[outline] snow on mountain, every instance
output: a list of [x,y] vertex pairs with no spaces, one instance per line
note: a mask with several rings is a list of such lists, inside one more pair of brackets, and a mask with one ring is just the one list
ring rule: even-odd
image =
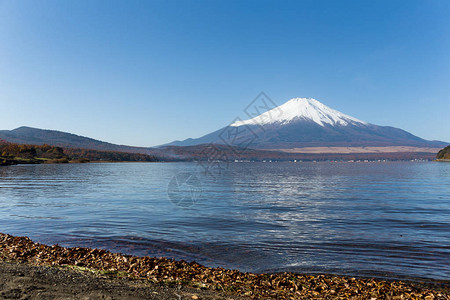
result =
[[262,125],[275,124],[282,125],[301,120],[312,121],[322,126],[326,124],[333,125],[342,125],[344,126],[357,123],[367,125],[367,123],[333,109],[312,98],[293,98],[285,103],[252,119],[241,121],[237,121],[230,125],[235,127],[245,125]]
[[425,147],[446,145],[442,142],[425,140],[401,129],[388,126],[380,126],[362,121],[333,109],[312,98],[294,98],[279,106],[263,113],[251,119],[237,121],[230,125],[198,138],[175,141],[167,145],[184,146],[190,146],[210,143],[231,145],[239,147],[247,147],[255,149],[288,149],[308,147],[353,147],[416,146]]

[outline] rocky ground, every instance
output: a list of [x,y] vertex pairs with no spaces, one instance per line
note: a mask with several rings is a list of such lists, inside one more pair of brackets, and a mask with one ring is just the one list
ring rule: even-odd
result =
[[68,248],[38,244],[25,237],[16,237],[0,233],[0,298],[7,299],[246,299],[415,299],[450,299],[450,287],[448,281],[430,283],[391,281],[367,278],[351,278],[329,275],[321,275],[315,276],[291,273],[263,274],[242,273],[236,270],[229,270],[221,268],[209,268],[198,264],[161,258],[139,257],[112,253],[104,250],[84,248]]
[[225,299],[239,299],[236,297],[226,296],[216,291],[200,290],[179,285],[165,285],[158,284],[144,280],[138,280],[125,277],[110,276],[79,269],[42,266],[35,266],[25,263],[0,262],[0,299],[96,299],[122,299],[127,300],[136,299],[153,299],[157,300],[174,299],[180,300],[191,299],[208,299],[212,300]]

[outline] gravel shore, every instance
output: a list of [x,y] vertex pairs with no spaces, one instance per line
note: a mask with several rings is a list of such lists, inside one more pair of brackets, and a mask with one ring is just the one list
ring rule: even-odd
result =
[[450,300],[450,289],[448,280],[431,283],[391,281],[368,278],[352,278],[329,275],[310,275],[291,273],[261,274],[246,273],[220,268],[209,268],[193,262],[178,261],[162,258],[139,257],[114,253],[104,250],[84,248],[66,248],[55,245],[51,246],[35,243],[26,237],[17,237],[0,233],[0,298],[9,299],[247,299],[409,299],[443,299]]
[[237,297],[225,296],[216,291],[200,290],[180,285],[166,285],[156,284],[147,280],[141,280],[131,279],[127,277],[119,277],[96,274],[89,271],[75,270],[70,268],[66,268],[43,266],[33,266],[28,263],[6,262],[0,262],[0,299],[103,299],[122,299],[126,300],[149,299],[161,300],[170,299],[184,300],[187,299],[207,299],[211,300],[228,299],[241,299]]

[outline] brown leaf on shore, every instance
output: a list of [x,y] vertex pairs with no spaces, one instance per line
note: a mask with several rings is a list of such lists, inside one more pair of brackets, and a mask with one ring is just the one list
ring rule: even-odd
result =
[[424,299],[428,300],[441,299],[450,300],[450,294],[448,281],[430,285],[373,279],[350,278],[327,275],[320,275],[314,276],[291,273],[261,274],[243,273],[236,270],[229,270],[221,268],[209,268],[194,262],[177,261],[165,258],[139,257],[108,252],[104,250],[83,248],[65,248],[57,245],[49,246],[35,243],[26,237],[17,237],[0,233],[0,260],[17,260],[39,265],[54,265],[75,266],[99,272],[104,275],[122,273],[134,278],[145,278],[156,283],[172,283],[189,285],[201,289],[216,289],[254,299]]

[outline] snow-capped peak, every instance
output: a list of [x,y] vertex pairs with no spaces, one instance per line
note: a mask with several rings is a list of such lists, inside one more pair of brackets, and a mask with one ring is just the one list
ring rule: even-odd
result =
[[342,125],[344,126],[357,123],[366,125],[367,123],[342,113],[327,106],[315,99],[311,98],[294,98],[281,105],[254,118],[242,121],[237,121],[230,125],[232,126],[253,125],[258,125],[277,124],[281,125],[301,120],[312,121],[322,126],[326,124],[333,125]]

